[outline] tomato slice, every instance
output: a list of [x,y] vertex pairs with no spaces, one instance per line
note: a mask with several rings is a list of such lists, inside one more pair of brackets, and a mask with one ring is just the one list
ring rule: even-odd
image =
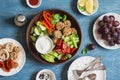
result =
[[71,50],[69,46],[66,48],[66,54],[69,54]]
[[62,48],[63,53],[68,54],[70,53],[70,47],[64,42],[63,41]]
[[65,61],[66,59],[63,55],[61,59],[63,61]]
[[0,68],[3,68],[4,64],[4,62],[0,61]]
[[77,48],[71,48],[70,54],[71,52],[71,54],[75,51],[76,51]]
[[55,51],[60,54],[62,53],[62,50],[60,49],[56,49]]
[[5,62],[4,60],[3,68],[2,69],[6,72],[10,72],[10,69],[6,67]]
[[57,48],[61,48],[63,43],[63,40],[62,39],[58,39],[57,42],[57,44],[55,44],[59,47]]
[[14,64],[13,60],[9,59],[10,60],[6,60],[5,63],[6,67],[10,69],[14,68]]

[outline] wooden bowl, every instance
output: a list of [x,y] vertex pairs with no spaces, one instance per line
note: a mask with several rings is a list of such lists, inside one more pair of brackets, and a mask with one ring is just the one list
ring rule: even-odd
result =
[[44,11],[47,11],[55,13],[58,13],[62,15],[66,14],[67,15],[67,19],[69,19],[71,21],[72,25],[73,27],[74,25],[74,29],[75,27],[78,33],[79,38],[80,40],[78,44],[78,49],[72,54],[72,58],[69,59],[65,61],[56,61],[55,63],[51,63],[44,60],[37,51],[33,45],[31,40],[30,37],[30,33],[31,29],[35,22],[37,22],[42,16],[42,12],[40,12],[37,14],[36,15],[31,21],[29,24],[28,29],[27,27],[26,37],[27,45],[30,52],[33,56],[34,57],[39,61],[43,63],[54,64],[59,64],[64,63],[71,60],[76,54],[81,44],[82,36],[81,30],[79,25],[77,21],[73,16],[66,12],[62,10],[56,9],[48,9]]

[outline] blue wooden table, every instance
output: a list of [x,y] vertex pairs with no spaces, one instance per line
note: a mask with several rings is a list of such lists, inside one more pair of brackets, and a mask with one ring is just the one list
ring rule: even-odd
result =
[[[106,80],[120,80],[120,49],[112,50],[107,50],[99,46],[95,41],[92,34],[92,30],[94,21],[101,15],[105,13],[112,12],[120,14],[120,0],[99,0],[99,9],[96,14],[93,15],[88,17],[86,16],[81,15],[78,11],[76,7],[77,0],[43,0],[42,4],[39,8],[35,9],[32,9],[27,6],[25,0],[0,0],[0,38],[12,38],[17,40],[22,44],[25,49],[26,53],[26,58],[27,56],[26,62],[23,68],[20,72],[15,75],[8,77],[0,77],[0,80],[35,80],[36,75],[39,70],[46,69],[50,69],[55,73],[57,80],[67,80],[67,71],[69,66],[72,62],[75,59],[81,56],[90,56],[97,57],[98,55],[102,55],[102,61],[105,66],[106,64],[107,70],[106,72],[107,74]],[[78,52],[75,58],[69,62],[59,65],[49,65],[43,64],[34,59],[30,53],[27,48],[25,37],[28,24],[32,18],[36,13],[41,11],[45,9],[50,9],[52,8],[56,8],[64,10],[68,12],[74,16],[77,20],[79,23],[81,27],[83,36],[82,39],[82,43],[81,47]],[[17,27],[14,23],[14,17],[20,13],[24,14],[27,18],[27,24],[23,27]],[[89,51],[88,54],[84,55],[81,54],[81,50],[89,43],[93,43],[96,44],[96,49],[92,51]]]

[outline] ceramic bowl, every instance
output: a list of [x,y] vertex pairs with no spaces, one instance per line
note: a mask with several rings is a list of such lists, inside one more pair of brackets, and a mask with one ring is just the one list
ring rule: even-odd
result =
[[54,13],[58,13],[62,15],[66,14],[67,15],[67,19],[69,19],[71,21],[72,25],[73,27],[74,25],[74,29],[75,27],[78,33],[79,38],[80,40],[79,41],[77,50],[72,54],[72,58],[69,59],[65,61],[59,60],[55,60],[55,63],[51,63],[44,60],[41,56],[41,54],[39,54],[39,53],[36,49],[34,45],[32,43],[30,36],[30,32],[32,28],[32,27],[36,21],[37,22],[42,16],[42,12],[40,12],[34,16],[34,17],[29,24],[27,29],[26,36],[26,40],[28,48],[30,52],[33,56],[34,57],[39,61],[43,63],[54,64],[59,64],[64,63],[71,60],[77,53],[78,50],[81,44],[82,36],[82,34],[79,24],[75,18],[67,12],[62,10],[56,9],[49,9],[44,11],[48,11]]

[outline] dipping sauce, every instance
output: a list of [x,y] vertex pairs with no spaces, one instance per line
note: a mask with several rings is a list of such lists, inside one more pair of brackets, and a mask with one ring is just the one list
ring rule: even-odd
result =
[[29,3],[32,5],[37,5],[39,1],[40,0],[29,0]]
[[46,54],[51,51],[53,47],[53,43],[51,39],[47,36],[43,36],[43,37],[38,38],[36,42],[35,46],[38,52],[42,54]]

